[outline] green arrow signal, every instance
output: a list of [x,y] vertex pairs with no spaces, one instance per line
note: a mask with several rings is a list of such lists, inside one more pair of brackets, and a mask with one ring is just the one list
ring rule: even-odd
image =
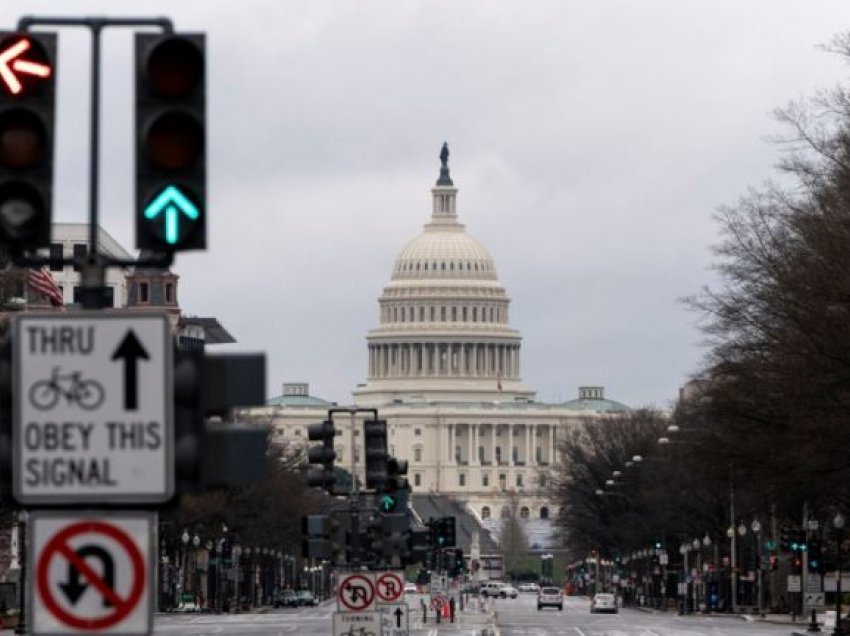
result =
[[179,226],[179,218],[181,213],[191,220],[197,220],[200,215],[199,208],[175,186],[169,185],[145,208],[144,213],[145,218],[151,220],[155,219],[164,212],[165,230],[165,239],[167,243],[173,245],[177,243],[180,237]]
[[392,496],[388,495],[384,495],[381,499],[380,506],[382,510],[386,512],[390,512],[394,510],[396,506],[396,500]]

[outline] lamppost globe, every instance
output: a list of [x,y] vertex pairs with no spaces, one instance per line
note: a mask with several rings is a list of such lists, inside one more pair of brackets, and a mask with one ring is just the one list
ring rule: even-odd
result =
[[703,545],[706,547],[710,546],[712,542],[710,537],[706,532],[706,534],[703,539]]
[[195,548],[199,547],[201,540],[199,536],[198,535],[194,535],[193,540],[193,544]]
[[695,538],[692,543],[693,549],[695,550],[699,550],[701,545],[700,539],[696,538]]
[[189,543],[190,537],[190,536],[187,530],[184,530],[184,531],[181,537],[181,540],[184,545]]
[[761,531],[761,525],[760,523],[757,519],[752,521],[751,527],[752,531],[757,534]]
[[833,524],[836,529],[840,529],[844,527],[845,523],[845,518],[839,511],[835,516],[833,520]]
[[727,529],[726,533],[727,537],[731,539],[732,538],[734,537],[734,528],[731,526]]
[[743,522],[740,522],[739,527],[738,525],[737,531],[740,536],[745,536],[747,532],[747,528]]
[[232,552],[235,557],[238,558],[241,556],[242,552],[241,545],[237,544],[232,547]]
[[594,493],[598,496],[602,496],[604,495],[604,491],[601,489],[597,489]]

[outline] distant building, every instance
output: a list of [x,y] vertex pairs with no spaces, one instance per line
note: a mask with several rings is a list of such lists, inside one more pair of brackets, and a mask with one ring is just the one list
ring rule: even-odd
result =
[[[389,453],[410,462],[409,479],[414,493],[441,493],[460,503],[486,527],[494,531],[508,511],[506,491],[516,491],[519,496],[521,516],[529,520],[530,543],[542,546],[550,539],[551,519],[559,512],[545,494],[549,469],[558,459],[558,443],[580,419],[627,411],[629,407],[605,397],[603,386],[580,386],[577,399],[553,405],[536,401],[535,391],[521,382],[521,334],[509,325],[509,300],[487,248],[467,234],[457,215],[457,192],[445,161],[432,193],[431,219],[420,234],[404,245],[395,262],[390,280],[379,299],[379,325],[367,334],[367,380],[353,391],[356,406],[378,408],[380,417],[387,420]],[[314,396],[293,394],[293,385],[284,385],[284,394],[251,413],[272,424],[274,437],[278,442],[307,444],[305,426],[323,420],[330,404]],[[342,434],[335,443],[339,466],[362,473],[362,444],[357,426],[352,431],[341,417]]]

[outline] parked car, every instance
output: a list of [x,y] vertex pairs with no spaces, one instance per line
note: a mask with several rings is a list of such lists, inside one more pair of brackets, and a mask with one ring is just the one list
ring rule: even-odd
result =
[[296,593],[297,603],[298,606],[313,606],[318,605],[318,601],[310,590],[300,590]]
[[275,608],[284,607],[294,607],[298,605],[298,598],[296,594],[293,590],[283,590],[277,594],[273,604]]
[[404,594],[414,594],[418,593],[418,590],[417,585],[411,582],[406,582],[404,588]]
[[617,601],[615,595],[611,593],[599,593],[594,596],[590,608],[591,613],[606,612],[613,613],[617,613],[618,611]]
[[532,583],[523,583],[518,585],[517,588],[520,593],[537,593],[541,590],[537,583],[530,582]]
[[563,594],[559,588],[553,587],[544,587],[538,592],[537,607],[538,611],[542,610],[543,607],[557,607],[559,611],[563,611]]
[[501,598],[509,598],[516,599],[518,596],[518,590],[513,586],[509,584],[503,584],[502,589]]

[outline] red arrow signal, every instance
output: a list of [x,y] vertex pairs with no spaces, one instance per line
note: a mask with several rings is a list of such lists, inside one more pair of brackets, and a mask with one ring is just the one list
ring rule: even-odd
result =
[[23,39],[0,51],[0,80],[11,95],[17,95],[21,93],[24,87],[16,74],[33,76],[41,78],[48,78],[51,74],[51,69],[49,65],[36,61],[18,58],[33,47],[29,39]]

